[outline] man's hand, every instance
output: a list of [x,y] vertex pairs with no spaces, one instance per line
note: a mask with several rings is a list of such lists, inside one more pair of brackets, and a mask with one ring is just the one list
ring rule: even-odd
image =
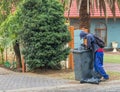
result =
[[81,44],[81,46],[86,47],[86,45],[85,44]]
[[87,46],[85,44],[81,44],[81,46],[85,48],[86,50],[87,48]]

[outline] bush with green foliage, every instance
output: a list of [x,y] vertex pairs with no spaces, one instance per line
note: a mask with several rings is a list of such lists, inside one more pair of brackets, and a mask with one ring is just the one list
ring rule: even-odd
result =
[[22,21],[21,35],[21,39],[23,43],[23,51],[22,51],[26,62],[29,68],[32,69],[39,67],[47,68],[60,69],[60,61],[65,60],[66,60],[70,50],[68,46],[67,48],[66,45],[70,40],[70,34],[65,24],[64,11],[63,7],[58,0],[24,0],[23,4],[21,6],[21,11],[20,18]]

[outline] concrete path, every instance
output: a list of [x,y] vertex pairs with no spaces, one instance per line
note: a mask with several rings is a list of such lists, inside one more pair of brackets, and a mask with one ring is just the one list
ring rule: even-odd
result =
[[[43,88],[41,89],[50,88],[58,87],[64,85],[66,86],[67,84],[68,86],[70,81],[68,80],[54,78],[50,78],[46,76],[38,75],[33,75],[22,73],[18,73],[12,72],[2,68],[0,68],[0,90],[4,92],[7,92],[8,90],[23,90],[27,89],[31,90],[33,87],[33,89],[40,88],[40,89]],[[19,91],[15,91],[17,92]]]
[[120,64],[117,64],[113,63],[115,64],[111,63],[105,63],[104,66],[106,70],[113,71],[120,72]]
[[[0,68],[0,92],[120,92],[120,80],[116,80],[112,81],[110,80],[105,82],[101,82],[99,85],[91,84],[80,84],[79,81],[71,80],[67,80],[63,79],[53,78],[41,75],[35,75],[23,73],[18,73],[7,70],[3,68]],[[109,69],[113,70],[113,69],[117,71],[119,71],[120,67],[119,69],[120,66],[115,64],[114,65],[109,64],[105,64],[105,68],[111,70]],[[113,68],[117,66],[119,68]]]

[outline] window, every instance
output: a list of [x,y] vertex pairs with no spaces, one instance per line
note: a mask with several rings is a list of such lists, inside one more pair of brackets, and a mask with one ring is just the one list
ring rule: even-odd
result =
[[107,43],[107,27],[105,23],[99,22],[95,25],[95,34],[102,39],[105,43],[106,46]]

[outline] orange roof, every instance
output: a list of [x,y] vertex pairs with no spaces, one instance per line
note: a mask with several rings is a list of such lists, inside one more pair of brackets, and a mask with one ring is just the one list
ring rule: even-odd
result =
[[[76,0],[73,1],[75,2],[72,2],[72,5],[70,9],[70,13],[69,17],[72,18],[78,18],[79,16],[79,12],[78,14],[77,7]],[[99,9],[98,10],[95,6],[94,8],[94,13],[93,15],[91,11],[91,15],[90,13],[91,18],[104,18],[105,17],[103,12],[103,10],[101,15]],[[107,14],[109,18],[113,18],[113,15],[109,7],[107,5]],[[116,12],[115,10],[116,14],[116,18],[120,18],[120,12],[118,7],[116,3]],[[67,10],[64,14],[65,17],[68,17],[68,13]]]

